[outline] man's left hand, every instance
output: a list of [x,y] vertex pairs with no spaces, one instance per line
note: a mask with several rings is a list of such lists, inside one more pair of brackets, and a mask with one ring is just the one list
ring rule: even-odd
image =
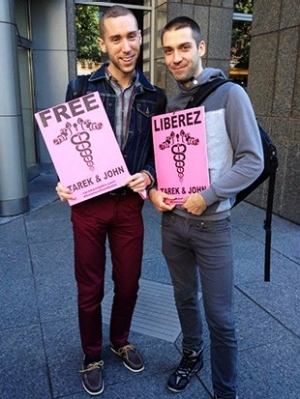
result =
[[206,203],[203,197],[199,193],[195,193],[185,198],[182,207],[188,211],[190,213],[196,215],[200,215],[204,212],[207,207]]
[[124,185],[127,186],[135,192],[140,192],[146,189],[151,183],[151,182],[150,178],[148,174],[143,172],[140,172],[133,175],[132,175],[124,181]]

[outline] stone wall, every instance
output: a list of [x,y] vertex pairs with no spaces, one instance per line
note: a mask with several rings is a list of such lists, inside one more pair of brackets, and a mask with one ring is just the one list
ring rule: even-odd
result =
[[[251,99],[260,124],[267,130],[275,142],[279,152],[279,167],[276,186],[274,208],[274,213],[300,224],[300,218],[300,87],[300,11],[299,0],[254,0],[254,6],[248,86],[248,93]],[[263,187],[254,192],[250,198],[250,202],[264,208],[266,203],[267,182]]]

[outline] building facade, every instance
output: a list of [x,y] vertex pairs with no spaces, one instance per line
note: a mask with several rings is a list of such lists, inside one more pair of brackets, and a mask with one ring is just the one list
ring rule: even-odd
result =
[[[300,224],[300,90],[300,0],[287,1],[283,0],[273,0],[272,4],[267,0],[255,0],[254,4],[248,85],[248,92],[251,98],[259,121],[272,137],[278,148],[279,166],[274,201],[274,209],[275,213]],[[251,202],[263,207],[266,202],[267,183],[251,195]]]
[[[230,66],[231,37],[234,0],[213,0],[181,1],[145,0],[109,2],[70,0],[0,0],[0,66],[3,74],[4,94],[0,98],[0,217],[25,213],[30,209],[28,194],[28,170],[36,165],[52,163],[46,147],[34,121],[34,113],[63,102],[68,81],[77,75],[75,9],[78,5],[99,7],[99,14],[114,3],[123,4],[136,14],[143,34],[142,54],[139,65],[150,80],[167,91],[167,95],[173,95],[177,89],[173,79],[166,71],[160,46],[160,32],[167,20],[179,15],[187,15],[197,20],[202,28],[208,50],[204,60],[204,65],[222,68],[228,75]],[[299,13],[298,0],[287,1],[276,0],[266,19],[262,12],[270,3],[266,0],[254,0],[253,41],[249,74],[249,94],[260,122],[271,133],[280,149],[280,168],[276,190],[275,213],[300,223],[299,198],[299,145],[297,141],[299,134],[300,104],[299,95]],[[265,188],[261,188],[250,198],[252,202],[264,208]],[[268,79],[264,79],[268,70]]]

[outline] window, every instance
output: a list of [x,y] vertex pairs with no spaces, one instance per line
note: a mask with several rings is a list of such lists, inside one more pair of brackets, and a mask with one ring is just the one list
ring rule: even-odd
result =
[[253,1],[251,0],[238,1],[234,0],[234,11],[232,33],[231,55],[230,64],[230,78],[245,87],[247,87],[247,85],[250,47]]

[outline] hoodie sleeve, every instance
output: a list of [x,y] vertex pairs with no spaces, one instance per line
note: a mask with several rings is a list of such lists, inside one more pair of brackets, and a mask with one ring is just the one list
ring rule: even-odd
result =
[[216,202],[235,197],[237,193],[249,186],[261,174],[264,165],[262,145],[260,135],[252,105],[248,96],[244,89],[236,84],[232,84],[228,92],[225,107],[225,121],[227,133],[231,144],[233,155],[232,163],[231,167],[222,172],[215,180],[211,181],[210,187],[201,193],[207,204],[209,206]]

